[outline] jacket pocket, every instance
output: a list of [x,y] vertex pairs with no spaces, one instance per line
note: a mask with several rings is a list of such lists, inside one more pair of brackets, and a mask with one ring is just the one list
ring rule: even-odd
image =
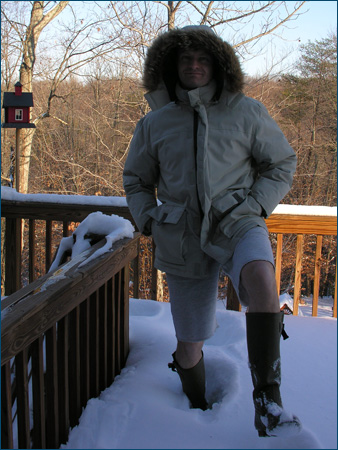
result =
[[149,213],[153,219],[152,228],[152,233],[156,248],[155,249],[156,256],[159,260],[173,264],[185,264],[186,225],[186,212],[184,207],[166,204],[162,204]]
[[247,188],[242,188],[244,189],[239,189],[222,193],[215,197],[212,201],[212,207],[213,213],[218,221],[220,221],[229,214],[241,203],[245,200],[250,191],[251,190]]
[[220,221],[219,226],[219,231],[227,236],[227,237],[232,238],[236,232],[241,227],[247,222],[249,222],[254,217],[260,217],[263,222],[265,221],[262,217],[262,208],[258,202],[250,194],[234,208]]

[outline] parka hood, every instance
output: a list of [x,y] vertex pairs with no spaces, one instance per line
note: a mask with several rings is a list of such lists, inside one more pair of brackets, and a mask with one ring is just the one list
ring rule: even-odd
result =
[[188,26],[181,29],[176,29],[163,33],[155,39],[148,50],[144,65],[143,80],[143,84],[147,92],[152,92],[162,88],[164,83],[169,95],[171,101],[176,99],[175,88],[178,81],[177,66],[177,58],[179,50],[195,49],[202,49],[212,55],[214,60],[214,76],[217,86],[216,97],[219,97],[224,87],[229,91],[234,93],[242,91],[244,83],[244,76],[238,59],[233,48],[214,33],[211,28],[203,25],[199,26]]

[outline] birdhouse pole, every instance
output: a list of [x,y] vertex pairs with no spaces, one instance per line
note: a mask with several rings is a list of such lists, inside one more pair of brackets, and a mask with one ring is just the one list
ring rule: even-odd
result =
[[[33,93],[22,92],[22,84],[18,81],[15,85],[15,92],[4,92],[2,108],[5,110],[5,119],[1,126],[4,128],[12,128],[16,129],[16,145],[15,156],[16,160],[15,167],[15,187],[17,192],[20,192],[21,141],[22,139],[21,128],[37,128],[34,124],[30,122],[30,109],[33,105]],[[20,269],[21,265],[23,244],[23,220],[16,217],[9,228],[10,238],[7,242],[10,242],[10,248],[6,252],[6,279],[5,294],[9,295],[21,288],[21,273]]]
[[21,134],[21,130],[22,129],[18,128],[16,130],[16,162],[15,166],[16,170],[15,174],[15,183],[16,191],[19,192],[20,192],[20,144]]

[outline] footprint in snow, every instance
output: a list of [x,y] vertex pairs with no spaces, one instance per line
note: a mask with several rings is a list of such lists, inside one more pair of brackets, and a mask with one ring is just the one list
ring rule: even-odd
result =
[[228,402],[235,397],[239,387],[239,375],[236,363],[220,350],[212,347],[206,347],[204,351],[205,368],[206,376],[206,398],[209,404],[209,405],[220,404],[224,402]]

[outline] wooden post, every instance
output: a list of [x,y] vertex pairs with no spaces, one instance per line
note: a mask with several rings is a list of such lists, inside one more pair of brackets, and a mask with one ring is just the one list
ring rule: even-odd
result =
[[333,317],[336,318],[337,318],[337,261],[336,264],[336,268],[335,285],[334,299],[333,310]]
[[226,309],[229,310],[237,311],[241,311],[241,305],[237,296],[237,294],[230,279],[231,278],[228,278],[227,291],[227,305]]
[[312,312],[312,316],[317,316],[318,314],[318,300],[319,296],[320,274],[320,265],[322,249],[322,246],[323,236],[318,234],[317,239],[316,251],[315,260],[314,283],[313,288],[313,297]]
[[299,303],[301,295],[301,273],[302,267],[303,245],[303,235],[298,233],[297,238],[296,261],[295,276],[294,291],[293,314],[294,315],[298,315],[298,311]]
[[10,295],[21,288],[21,264],[22,256],[21,252],[22,232],[22,219],[18,218],[6,218],[6,228],[5,243],[6,247],[5,268],[6,272],[5,283],[5,295]]
[[282,254],[283,238],[283,234],[279,233],[277,235],[276,262],[275,263],[275,272],[276,284],[278,296],[280,295],[281,274],[282,262]]
[[28,369],[27,365],[28,361],[28,348],[26,347],[15,357],[16,371],[17,395],[18,430],[18,448],[22,448],[26,449],[30,448],[30,423],[29,400],[29,388]]
[[139,270],[140,260],[139,256],[140,250],[140,243],[138,239],[137,245],[137,249],[138,249],[137,253],[137,257],[131,262],[131,264],[133,271],[133,297],[138,299],[139,297],[140,299],[139,279]]
[[164,301],[164,296],[163,287],[164,281],[163,272],[159,270],[157,272],[157,285],[156,287],[157,291],[156,295],[157,301],[162,302]]
[[129,268],[129,264],[126,264],[123,270],[122,277],[122,286],[123,288],[121,294],[121,319],[120,317],[121,323],[120,327],[121,332],[122,350],[123,354],[121,355],[122,359],[122,367],[124,367],[129,353],[129,292],[129,281],[130,277]]
[[9,360],[6,364],[1,367],[1,432],[1,448],[6,448],[10,449],[13,448],[13,436],[12,407],[11,384],[11,372],[10,363]]
[[[9,272],[5,280],[12,279],[9,281],[8,294],[12,293],[21,288],[21,265],[22,257],[23,235],[23,220],[20,218],[16,218],[11,221],[14,226],[14,231],[12,228],[11,232],[14,239],[10,238],[8,233],[6,240],[6,260],[11,261],[11,276]],[[16,151],[15,174],[15,187],[17,192],[20,192],[20,150],[21,128],[16,128]],[[8,219],[6,224],[9,224]]]
[[17,192],[20,192],[20,148],[21,130],[20,128],[16,128],[16,173],[15,184]]
[[156,268],[154,266],[155,252],[155,248],[156,248],[153,238],[152,240],[152,263],[151,270],[152,268],[151,281],[151,299],[157,301],[157,296],[158,292],[157,290],[158,276],[158,272]]

